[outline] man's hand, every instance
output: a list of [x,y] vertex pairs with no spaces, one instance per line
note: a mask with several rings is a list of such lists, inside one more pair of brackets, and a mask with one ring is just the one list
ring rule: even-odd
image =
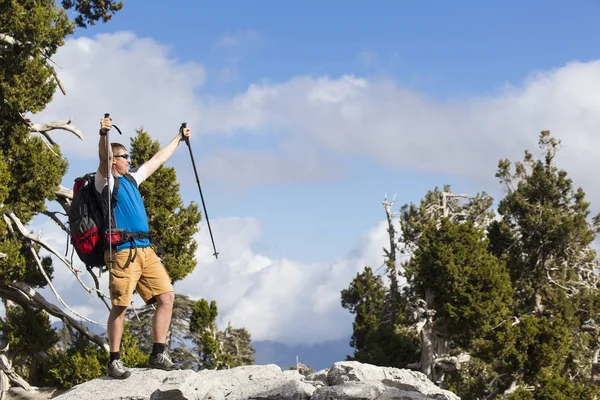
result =
[[112,127],[112,118],[102,118],[100,122],[101,127],[100,131],[100,135],[106,135],[106,134]]
[[188,127],[184,128],[183,129],[181,132],[181,136],[180,140],[182,141],[186,139],[185,138],[189,139],[191,136],[191,129]]

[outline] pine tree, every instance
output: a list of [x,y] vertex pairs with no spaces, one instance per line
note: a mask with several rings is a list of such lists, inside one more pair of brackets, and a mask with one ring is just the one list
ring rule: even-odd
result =
[[[504,398],[511,400],[595,399],[600,381],[599,345],[600,331],[598,324],[600,308],[598,259],[592,245],[600,225],[600,216],[592,217],[582,188],[576,189],[565,171],[558,168],[554,160],[561,143],[545,131],[540,136],[541,157],[537,159],[527,150],[523,162],[500,161],[497,176],[505,186],[507,194],[498,204],[499,220],[492,220],[491,199],[478,195],[465,204],[451,201],[449,187],[429,192],[419,207],[408,205],[401,209],[402,250],[411,257],[401,265],[400,273],[407,281],[401,290],[400,305],[407,304],[405,320],[396,319],[396,335],[405,334],[399,327],[420,332],[419,343],[412,350],[420,354],[420,361],[406,366],[423,371],[438,384],[456,392],[464,400]],[[372,334],[383,325],[382,318],[392,303],[381,282],[368,291],[357,283],[366,277],[358,275],[344,294],[350,311],[356,313],[353,338],[357,356],[363,354],[365,349],[385,348],[387,339]],[[369,356],[383,365],[394,365],[384,355],[370,351]],[[357,308],[364,303],[370,307]]]
[[349,310],[355,317],[350,345],[355,349],[353,354],[346,359],[377,365],[404,367],[409,363],[414,361],[417,356],[419,347],[418,338],[415,333],[403,328],[398,322],[402,320],[403,314],[392,315],[388,293],[382,277],[374,273],[371,267],[367,266],[363,272],[357,274],[351,283],[348,289],[344,289],[341,294],[343,307]]
[[600,310],[598,291],[598,261],[591,245],[600,226],[598,215],[590,220],[589,204],[581,187],[575,190],[567,173],[556,166],[555,157],[561,143],[544,130],[538,138],[543,157],[537,159],[527,150],[523,162],[514,162],[514,170],[509,160],[500,161],[497,176],[506,187],[507,193],[498,206],[502,219],[490,227],[491,249],[508,264],[516,295],[514,312],[518,321],[507,339],[515,347],[505,346],[506,357],[499,367],[500,372],[510,374],[511,378],[503,385],[510,387],[532,386],[538,388],[534,393],[534,399],[556,398],[558,386],[566,391],[590,393],[594,391],[590,384],[592,365],[598,359],[598,328],[594,321],[598,319]]
[[[369,268],[355,278],[347,290],[342,291],[342,305],[356,315],[351,345],[355,348],[354,359],[365,362],[420,370],[440,385],[450,385],[462,378],[455,372],[471,359],[483,363],[486,369],[492,369],[477,357],[485,357],[493,351],[497,333],[493,329],[511,317],[509,305],[512,300],[512,290],[506,267],[490,252],[484,229],[494,214],[489,210],[493,200],[484,193],[474,196],[454,195],[446,185],[443,191],[436,189],[428,192],[418,207],[413,204],[402,206],[400,215],[401,237],[400,253],[411,257],[401,262],[400,275],[405,281],[394,296],[387,284]],[[387,250],[385,264],[389,276],[392,251]],[[390,211],[385,209],[389,219]]]
[[200,359],[199,364],[199,369],[225,369],[232,368],[237,366],[254,364],[254,358],[255,350],[251,345],[251,337],[249,332],[243,328],[233,329],[230,324],[223,332],[218,330],[216,324],[216,319],[218,315],[218,311],[216,303],[214,300],[209,303],[204,299],[200,299],[194,304],[189,326],[192,333]]
[[[66,9],[75,8],[73,15],[83,25],[102,19],[106,20],[121,7],[111,0],[96,2],[77,0],[64,2],[62,8],[53,0],[0,1],[0,153],[2,157],[0,164],[0,233],[0,295],[7,309],[7,318],[2,324],[2,333],[11,348],[7,354],[9,365],[16,356],[17,368],[31,382],[39,381],[36,364],[56,341],[56,332],[50,328],[48,316],[43,310],[50,310],[34,290],[48,285],[42,269],[51,281],[53,269],[51,258],[39,256],[40,246],[27,237],[26,225],[36,216],[42,214],[50,215],[46,205],[57,198],[56,193],[69,164],[61,155],[60,149],[46,132],[32,132],[33,121],[29,120],[45,108],[54,95],[58,82],[51,59],[68,35],[73,34],[75,25],[70,21]],[[25,387],[28,382],[18,381]]]

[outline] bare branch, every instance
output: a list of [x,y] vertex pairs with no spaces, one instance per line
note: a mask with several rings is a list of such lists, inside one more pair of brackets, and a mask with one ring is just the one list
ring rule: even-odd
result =
[[7,342],[6,346],[0,353],[0,368],[2,371],[10,381],[26,390],[29,391],[33,388],[17,373],[16,373],[12,367],[10,362],[5,354],[9,347]]
[[44,211],[43,214],[51,218],[61,229],[67,233],[69,233],[69,230],[63,222],[55,215],[60,214],[64,215],[64,213],[56,212]]
[[41,263],[39,256],[33,247],[31,247],[30,250],[33,255],[36,262],[39,270],[42,274],[46,280],[51,290],[54,294],[58,301],[62,304],[72,313],[82,319],[100,326],[106,326],[106,324],[102,324],[92,320],[80,314],[68,306],[66,303],[58,293],[53,285]]
[[25,228],[20,220],[10,211],[4,215],[11,219],[17,227],[19,231],[23,236],[31,241],[36,243],[42,246],[52,254],[58,258],[62,263],[66,265],[69,269],[75,276],[81,285],[88,293],[95,292],[100,294],[105,297],[107,296],[97,289],[93,289],[87,286],[81,279],[79,274],[80,270],[75,270],[69,261],[57,251],[40,238],[34,236],[29,232]]
[[57,189],[55,193],[56,197],[57,197],[57,201],[63,208],[66,214],[67,213],[68,213],[70,208],[73,197],[73,193],[72,190],[65,187],[61,185]]
[[[64,95],[66,95],[66,91],[63,86],[54,69],[52,69],[52,74],[56,81],[57,85],[63,94]],[[48,58],[48,60],[52,61],[52,60]]]
[[55,305],[49,302],[40,294],[34,289],[28,285],[22,282],[0,282],[0,297],[13,301],[18,304],[25,307],[31,307],[35,309],[42,309],[54,316],[61,319],[64,323],[76,329],[91,341],[97,344],[108,352],[108,345],[103,338],[90,332],[88,328],[67,314]]
[[445,372],[451,372],[460,369],[462,364],[467,363],[471,361],[471,357],[468,353],[464,353],[457,356],[449,356],[437,358],[435,361],[435,366]]
[[60,120],[52,121],[45,123],[41,124],[37,124],[33,123],[29,118],[24,118],[28,125],[33,131],[44,134],[51,131],[59,129],[68,131],[76,135],[79,139],[83,140],[83,135],[79,129],[72,124],[70,119],[68,120]]

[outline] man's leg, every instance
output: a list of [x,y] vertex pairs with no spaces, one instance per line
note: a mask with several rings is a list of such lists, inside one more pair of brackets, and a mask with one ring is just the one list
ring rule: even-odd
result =
[[126,307],[131,303],[131,297],[138,279],[141,274],[141,268],[139,264],[130,262],[129,250],[123,250],[113,254],[114,259],[112,263],[108,263],[108,250],[105,254],[105,260],[110,267],[109,288],[112,305],[107,324],[107,330],[110,353],[110,357],[108,367],[108,372],[109,376],[119,379],[124,379],[130,376],[131,372],[125,369],[120,359],[120,347],[124,325]]
[[125,379],[132,375],[130,371],[126,370],[120,360],[120,354],[119,354],[124,322],[125,316],[126,306],[115,306],[113,305],[110,312],[107,324],[107,329],[110,353],[110,358],[108,366],[108,375],[114,378],[121,379]]
[[153,342],[165,344],[166,343],[167,335],[171,321],[174,299],[174,292],[168,292],[155,296],[156,302],[156,310],[153,317]]
[[137,288],[140,295],[146,303],[156,302],[156,310],[153,316],[152,324],[153,338],[153,348],[149,360],[150,367],[167,370],[171,370],[175,368],[174,364],[167,354],[166,348],[167,336],[171,322],[173,306],[175,296],[173,287],[171,283],[171,279],[161,261],[151,248],[144,248],[138,255],[143,256],[144,264],[143,273],[139,280]]
[[157,306],[153,318],[153,348],[149,360],[150,367],[166,370],[178,369],[167,354],[166,347],[167,336],[171,320],[174,298],[174,292],[172,291],[155,296]]
[[125,312],[127,307],[123,306],[112,306],[109,316],[107,324],[107,329],[110,352],[119,352],[123,329],[125,316]]

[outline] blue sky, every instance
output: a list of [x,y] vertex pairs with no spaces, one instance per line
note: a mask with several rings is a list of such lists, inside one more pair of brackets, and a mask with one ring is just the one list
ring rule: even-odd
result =
[[[79,30],[55,56],[68,95],[58,95],[39,119],[72,118],[87,136],[83,142],[75,142],[65,134],[55,135],[71,165],[63,184],[70,187],[73,178],[96,167],[95,146],[98,119],[108,110],[125,133],[124,144],[137,127],[143,126],[163,145],[170,140],[183,120],[189,123],[194,133],[192,144],[220,259],[212,259],[207,227],[201,223],[197,271],[175,286],[182,294],[218,300],[223,321],[248,327],[254,338],[291,343],[313,343],[350,336],[352,318],[340,307],[339,293],[365,265],[381,266],[383,246],[387,245],[382,200],[397,195],[395,210],[407,202],[418,202],[429,189],[449,183],[456,192],[474,194],[484,190],[499,200],[503,192],[494,175],[499,158],[520,159],[525,149],[535,150],[539,130],[549,129],[565,143],[559,162],[587,192],[594,208],[600,201],[593,172],[600,125],[600,67],[596,43],[600,33],[598,1],[410,2],[391,1],[371,2],[210,2],[178,1],[167,7],[164,2],[128,0],[109,24]],[[187,150],[182,146],[168,164],[176,168],[184,201],[200,201]],[[106,317],[93,302],[73,294],[81,309],[100,320]]]
[[[217,70],[232,59],[240,59],[239,82],[213,88],[225,92],[244,89],[248,83],[266,79],[281,81],[297,75],[338,75],[352,73],[367,76],[381,74],[389,75],[406,85],[440,98],[452,98],[493,91],[508,82],[519,83],[533,71],[553,68],[575,60],[588,61],[596,58],[597,52],[592,44],[599,33],[597,18],[600,7],[599,1],[513,1],[493,2],[465,1],[457,2],[423,1],[418,2],[382,1],[370,4],[336,0],[325,2],[291,2],[271,1],[249,2],[212,2],[178,1],[175,7],[166,7],[161,1],[129,1],[109,24],[78,31],[77,35],[133,29],[139,36],[148,36],[161,41],[173,49],[173,54],[181,60],[193,60],[206,63],[210,70]],[[242,47],[230,52],[215,45],[225,35],[236,36],[244,32],[254,32],[259,37],[250,37]],[[366,65],[360,53],[376,55],[371,65]]]

